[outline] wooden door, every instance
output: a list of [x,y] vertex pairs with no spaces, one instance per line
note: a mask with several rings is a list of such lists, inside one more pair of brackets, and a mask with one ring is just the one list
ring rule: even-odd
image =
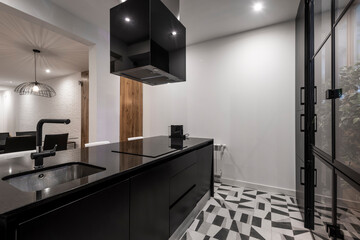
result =
[[122,77],[120,79],[120,141],[127,141],[128,138],[131,137],[143,136],[143,87],[142,83]]

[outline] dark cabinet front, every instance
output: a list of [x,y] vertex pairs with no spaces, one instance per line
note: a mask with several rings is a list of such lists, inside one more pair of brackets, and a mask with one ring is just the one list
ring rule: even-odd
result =
[[[42,240],[96,240],[100,239],[115,240],[166,240],[175,232],[193,210],[199,201],[213,186],[212,164],[213,160],[213,144],[193,150],[169,160],[141,171],[125,180],[119,179],[118,182],[93,193],[89,190],[76,200],[56,200],[52,204],[57,207],[41,206],[28,212],[23,212],[7,226],[0,221],[0,237],[6,239],[27,240],[31,239]],[[1,229],[6,229],[5,238]]]
[[130,239],[133,240],[156,240],[168,239],[179,227],[194,208],[200,199],[212,186],[212,161],[213,144],[177,157],[166,164],[161,165],[131,178],[130,189]]
[[198,177],[197,196],[197,201],[204,196],[204,195],[210,188],[210,193],[213,194],[213,145],[208,146],[201,149],[197,150],[197,164],[198,162],[197,169],[198,167],[197,173]]
[[209,190],[211,191],[213,179],[212,173],[213,155],[213,145],[210,145],[187,154],[173,161],[171,165],[170,194],[170,235],[173,234],[194,208],[199,201]]
[[154,240],[169,239],[169,234],[169,174],[168,176],[169,169],[168,164],[161,165],[131,178],[130,203],[130,240]]
[[97,240],[101,239],[112,240],[116,240],[120,239],[125,240],[129,239],[129,181],[127,180],[90,195],[69,204],[46,213],[19,224],[17,231],[17,240],[27,240],[31,239],[42,240],[62,240],[66,239],[71,240],[75,239],[80,240]]

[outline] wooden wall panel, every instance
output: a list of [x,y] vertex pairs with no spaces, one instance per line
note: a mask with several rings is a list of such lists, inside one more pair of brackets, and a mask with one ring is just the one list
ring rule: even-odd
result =
[[87,71],[81,73],[81,124],[81,148],[85,148],[85,143],[89,143],[89,72]]
[[128,138],[131,137],[143,136],[143,84],[136,81],[121,77],[120,80],[120,141],[127,141]]

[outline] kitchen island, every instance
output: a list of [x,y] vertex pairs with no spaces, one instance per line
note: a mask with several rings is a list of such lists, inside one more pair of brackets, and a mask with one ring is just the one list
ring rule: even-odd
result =
[[[185,226],[213,193],[213,139],[192,138],[174,142],[166,136],[160,136],[141,140],[104,145],[95,147],[57,152],[56,156],[44,159],[44,169],[36,172],[36,176],[41,175],[46,169],[53,170],[60,166],[73,169],[81,164],[81,169],[93,169],[90,175],[79,178],[72,176],[73,180],[42,189],[37,189],[33,186],[15,185],[9,180],[28,171],[33,171],[33,161],[28,157],[4,160],[0,161],[0,239],[9,240],[23,240],[34,239],[41,240],[80,239],[89,240],[96,239],[149,240],[176,239],[183,231]],[[45,172],[43,177],[45,179],[51,175]],[[81,176],[81,172],[77,169],[77,175]]]

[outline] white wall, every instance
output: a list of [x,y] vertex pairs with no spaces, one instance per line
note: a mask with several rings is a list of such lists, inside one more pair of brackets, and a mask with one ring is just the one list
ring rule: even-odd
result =
[[8,132],[15,133],[16,125],[15,121],[16,115],[16,110],[15,112],[17,101],[16,96],[12,89],[8,89],[4,88],[6,89],[0,91],[0,132]]
[[74,140],[80,147],[81,137],[81,87],[78,83],[81,79],[81,73],[76,73],[64,77],[52,79],[43,82],[54,88],[56,92],[56,96],[52,98],[47,98],[30,95],[18,96],[17,94],[16,117],[16,131],[35,131],[37,123],[40,119],[48,118],[59,119],[70,119],[71,123],[69,125],[59,124],[45,124],[44,127],[43,134],[52,134],[69,133],[69,138],[78,138]]
[[[109,32],[85,21],[57,6],[50,1],[38,0],[0,0],[0,8],[9,12],[25,18],[30,21],[39,23],[54,31],[81,42],[90,46],[89,59],[89,118],[89,135],[90,141],[105,140],[116,142],[119,140],[120,82],[119,77],[114,75],[110,74],[110,53]],[[108,12],[100,14],[110,14]]]
[[286,189],[291,191],[295,189],[295,98],[294,94],[295,84],[295,22],[288,22],[194,45],[187,47],[187,82],[153,87],[144,85],[144,136],[165,135],[169,132],[167,126],[174,124],[183,124],[186,132],[193,136],[214,138],[216,143],[226,144],[228,148],[224,158],[223,169],[223,178]]
[[78,139],[70,139],[78,144],[76,145],[80,147],[81,137],[81,87],[78,83],[81,79],[81,73],[75,73],[70,75],[58,78],[42,81],[54,88],[57,94],[52,98],[47,98],[30,95],[25,95],[21,96],[14,92],[12,87],[8,90],[0,91],[0,132],[9,132],[14,137],[17,131],[36,131],[36,126],[38,121],[45,118],[62,119],[67,118],[71,120],[70,125],[56,124],[45,124],[44,127],[43,135],[48,134],[69,133],[69,137]]

